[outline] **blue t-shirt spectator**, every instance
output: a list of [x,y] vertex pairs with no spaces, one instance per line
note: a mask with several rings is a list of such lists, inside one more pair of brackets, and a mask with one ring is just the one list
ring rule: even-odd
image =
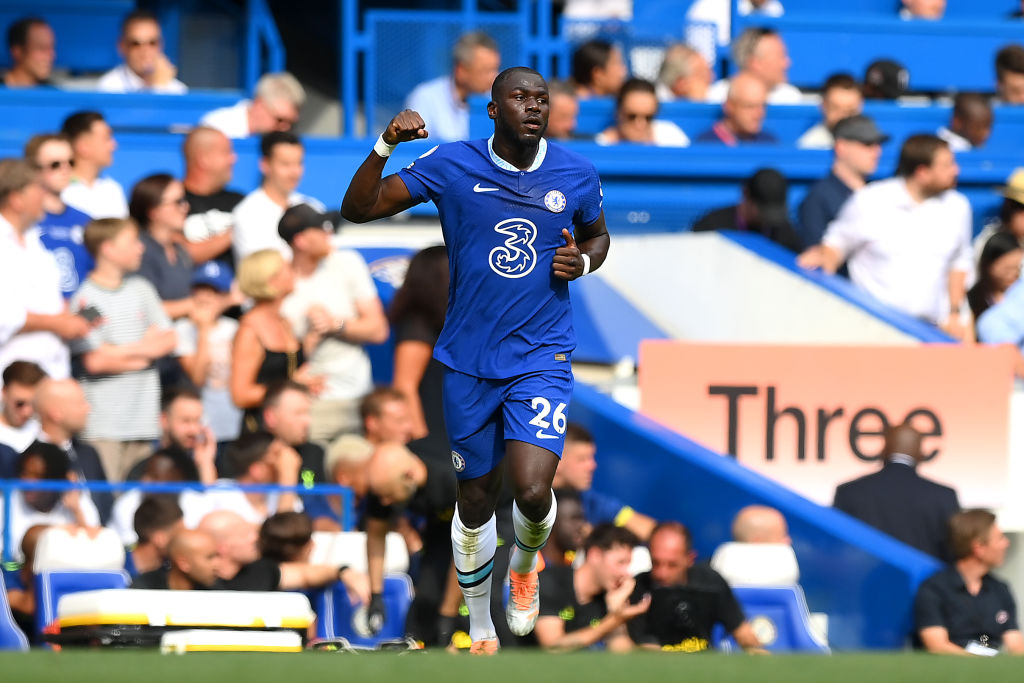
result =
[[38,225],[40,232],[40,240],[45,248],[53,253],[60,270],[60,285],[63,296],[68,299],[77,289],[94,267],[94,260],[85,247],[83,240],[84,227],[92,219],[86,214],[67,205],[63,213],[55,214],[47,212]]
[[797,230],[803,249],[820,244],[828,224],[835,218],[843,204],[853,194],[853,190],[840,180],[834,172],[830,172],[827,176],[815,183],[809,190],[799,208],[800,223]]

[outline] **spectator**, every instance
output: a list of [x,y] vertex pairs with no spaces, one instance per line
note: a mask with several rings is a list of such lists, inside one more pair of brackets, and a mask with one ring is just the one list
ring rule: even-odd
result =
[[862,90],[865,99],[874,100],[896,100],[906,95],[909,87],[909,72],[901,63],[888,59],[882,59],[871,63],[866,70],[863,82]]
[[64,134],[41,134],[32,137],[25,146],[24,158],[39,170],[39,181],[44,191],[43,205],[45,212],[43,219],[38,223],[40,241],[55,257],[60,270],[60,283],[63,295],[67,299],[74,293],[95,265],[84,245],[83,238],[84,227],[90,219],[88,215],[65,204],[60,195],[71,183],[74,161],[71,146]]
[[925,553],[944,560],[950,558],[948,524],[950,517],[960,509],[955,490],[924,478],[917,473],[917,467],[931,457],[922,450],[922,435],[908,423],[888,428],[885,437],[884,464],[879,471],[838,486],[835,493],[834,507]]
[[0,479],[12,477],[14,460],[34,440],[39,431],[39,424],[34,413],[34,398],[38,385],[46,378],[46,374],[37,364],[27,361],[15,361],[3,369],[2,401],[3,405],[0,414]]
[[407,444],[413,436],[413,427],[408,400],[403,393],[392,387],[383,386],[376,388],[363,399],[360,405],[360,413],[366,438],[369,442],[375,445],[386,442]]
[[123,188],[116,180],[100,174],[112,165],[116,142],[112,136],[110,127],[98,111],[80,111],[67,116],[62,125],[61,132],[70,142],[74,154],[73,161],[74,174],[71,183],[60,193],[63,202],[95,219],[106,218],[123,218],[128,216],[128,208]]
[[[632,552],[637,543],[636,537],[628,530],[609,524],[599,524],[588,536],[584,545],[586,556],[584,561],[576,570],[570,565],[553,565],[544,568],[540,585],[540,613],[534,632],[538,644],[545,649],[566,651],[587,648],[602,642],[612,651],[630,650],[633,645],[623,626],[647,610],[651,599],[647,597],[632,605],[628,601],[635,584],[629,573]],[[518,596],[512,595],[509,600],[516,600]]]
[[726,580],[706,563],[697,564],[689,529],[677,522],[663,522],[655,529],[650,540],[652,569],[636,577],[631,602],[647,601],[650,607],[629,624],[628,631],[633,641],[642,647],[667,651],[698,652],[713,648],[711,636],[714,625],[719,623],[746,652],[763,652],[762,645],[744,615]]
[[811,186],[799,208],[800,223],[798,235],[804,249],[820,243],[828,225],[838,214],[841,208],[853,193],[866,185],[869,177],[877,171],[881,153],[881,145],[890,138],[880,131],[873,120],[863,115],[856,115],[841,120],[834,127],[835,134],[833,161],[829,174]]
[[976,327],[979,341],[991,344],[1013,344],[1020,351],[1015,366],[1015,373],[1018,379],[1024,379],[1024,281],[1017,279],[1006,292],[1001,301],[989,307],[977,320]]
[[977,321],[988,308],[1003,301],[1008,290],[1020,277],[1024,255],[1024,250],[1019,240],[1009,232],[996,232],[989,238],[982,252],[978,267],[976,282],[968,292],[967,297],[973,317]]
[[229,510],[240,515],[249,523],[259,524],[274,512],[300,511],[304,508],[298,495],[291,492],[272,493],[245,492],[230,484],[244,484],[294,486],[298,485],[302,459],[294,449],[267,432],[258,432],[241,436],[227,452],[227,463],[234,480],[221,480],[224,485],[211,488],[205,494],[206,511]]
[[[99,515],[87,491],[77,488],[65,492],[41,490],[15,490],[10,497],[10,537],[14,546],[12,554],[17,562],[23,559],[20,548],[23,537],[29,528],[36,525],[73,525],[92,529],[100,525]],[[30,445],[19,457],[16,467],[16,478],[25,482],[46,481],[76,481],[67,456],[58,446],[37,441]],[[3,502],[0,500],[0,517],[4,513]]]
[[627,21],[633,17],[633,0],[566,0],[562,16],[578,19],[599,19],[603,20],[616,19]]
[[133,465],[150,454],[152,441],[160,435],[158,422],[160,394],[159,377],[154,362],[170,353],[176,345],[176,336],[152,286],[142,278],[127,276],[139,268],[143,251],[135,223],[130,219],[104,219],[91,221],[85,228],[85,244],[96,261],[96,268],[71,300],[73,311],[92,311],[103,321],[81,340],[74,342],[72,352],[81,358],[83,370],[82,387],[93,409],[83,435],[97,450],[108,478],[113,481],[123,481]]
[[315,395],[323,388],[323,377],[310,373],[304,348],[281,313],[282,301],[294,290],[294,273],[289,263],[275,250],[262,250],[249,255],[240,263],[239,282],[242,293],[254,300],[254,305],[242,318],[233,342],[231,357],[230,390],[234,404],[245,411],[241,426],[243,434],[261,430],[262,418],[259,409],[264,400],[269,386],[275,382],[291,379],[308,386]]
[[720,230],[735,230],[755,232],[795,252],[799,252],[800,242],[790,223],[787,199],[787,183],[785,177],[774,169],[758,169],[743,185],[741,201],[735,205],[715,209],[701,217],[692,227],[693,232]]
[[389,328],[377,291],[364,260],[355,250],[333,250],[331,240],[340,218],[337,214],[323,214],[307,204],[297,204],[285,212],[278,226],[278,233],[291,249],[295,278],[294,291],[283,300],[281,311],[299,339],[311,334],[314,346],[309,359],[311,371],[324,377],[324,388],[313,404],[312,428],[308,438],[324,444],[344,433],[358,431],[360,426],[358,412],[359,400],[372,389],[371,365],[363,345],[383,343],[388,338]]
[[177,70],[164,53],[161,28],[155,14],[144,10],[135,10],[126,16],[122,23],[118,51],[124,60],[122,64],[110,70],[99,79],[96,87],[103,92],[126,93],[135,92],[151,92],[165,94],[182,94],[187,92],[187,86],[175,78]]
[[1005,185],[1001,186],[996,190],[1004,197],[998,216],[987,222],[974,241],[973,246],[976,261],[980,262],[982,252],[989,239],[998,232],[1006,232],[1012,235],[1024,246],[1024,168],[1017,168],[1012,172]]
[[196,529],[213,537],[219,560],[217,578],[222,580],[234,578],[242,567],[260,560],[258,541],[258,526],[235,512],[227,509],[223,509],[207,513],[201,518]]
[[548,124],[545,134],[545,138],[561,141],[567,141],[574,137],[576,128],[579,105],[574,88],[566,82],[558,80],[553,80],[548,83],[549,93],[549,113]]
[[572,54],[572,75],[577,95],[581,100],[597,97],[615,97],[628,77],[628,73],[621,49],[617,46],[604,40],[596,39],[582,44]]
[[1024,18],[1024,0],[1021,0],[1021,3],[1018,9],[1014,10],[1009,16],[1014,19],[1019,19]]
[[683,100],[703,103],[707,98],[707,92],[713,80],[713,71],[701,53],[686,45],[677,43],[669,46],[666,51],[658,74],[657,91],[659,101]]
[[758,80],[765,86],[767,104],[800,104],[803,96],[798,89],[787,82],[787,73],[791,63],[785,44],[781,37],[773,28],[749,28],[733,41],[732,50],[734,61],[740,70],[732,79],[722,79],[711,85],[707,94],[707,102],[720,103],[726,101],[732,92],[731,82],[739,75],[746,74]]
[[311,411],[311,395],[304,385],[291,381],[281,381],[269,388],[263,403],[263,421],[268,432],[277,439],[298,453],[301,460],[299,479],[306,486],[325,482],[324,463],[324,449],[319,445],[310,441]]
[[[820,267],[832,274],[846,260],[853,283],[887,305],[941,327],[958,340],[967,334],[960,312],[965,300],[967,274],[972,266],[970,240],[972,219],[971,208],[966,198],[954,189],[959,169],[947,143],[932,135],[913,135],[903,143],[895,177],[872,183],[858,191],[846,202],[835,220],[829,224],[821,245],[805,251],[798,261],[805,268]],[[923,248],[910,248],[913,243]]]
[[737,146],[742,143],[777,143],[778,139],[772,133],[762,130],[766,111],[765,106],[766,91],[762,81],[748,74],[740,73],[731,79],[729,87],[728,96],[722,106],[724,116],[709,129],[696,138],[697,142],[724,144],[728,146]]
[[241,100],[233,106],[216,109],[204,115],[200,122],[202,126],[216,129],[229,138],[240,139],[272,132],[290,132],[298,122],[306,97],[305,90],[295,77],[288,72],[266,73],[257,82],[252,100]]
[[739,16],[758,15],[772,17],[779,17],[784,15],[784,8],[781,0],[739,0],[737,7],[737,12]]
[[955,97],[951,121],[949,127],[940,127],[936,134],[948,143],[953,152],[968,151],[975,148],[984,146],[990,136],[993,124],[993,113],[991,103],[987,97],[979,93],[960,93]]
[[[324,470],[328,483],[345,486],[351,489],[357,503],[364,501],[368,490],[368,481],[367,472],[369,461],[374,451],[374,445],[363,437],[352,434],[347,434],[340,437],[328,446],[324,462]],[[331,510],[330,517],[339,518],[343,515],[342,502],[339,495],[326,496],[325,501]],[[318,509],[316,514],[322,514]]]
[[245,196],[226,187],[231,180],[237,158],[229,138],[214,128],[201,126],[192,130],[186,137],[183,146],[185,173],[183,183],[188,204],[188,215],[184,224],[185,247],[194,262],[199,265],[215,258],[233,267],[232,243],[234,220],[232,212]]
[[[37,231],[32,229],[43,215],[43,190],[36,171],[28,162],[18,159],[0,159],[0,292],[8,293],[0,304],[0,367],[5,367],[15,360],[35,361],[50,377],[64,378],[70,374],[69,356],[64,341],[82,337],[89,332],[90,324],[85,318],[68,313],[61,293],[59,268],[53,255],[42,246]],[[9,295],[17,291],[17,298]]]
[[213,587],[219,570],[220,560],[214,540],[207,534],[201,531],[184,529],[177,532],[171,537],[167,550],[169,565],[138,575],[131,584],[132,589],[181,590],[209,589]]
[[[195,469],[195,475],[183,478],[200,482],[211,485],[217,478],[215,459],[217,445],[210,427],[204,423],[203,407],[200,394],[194,388],[183,385],[162,392],[161,399],[159,447],[163,449],[173,448],[181,452],[190,464],[184,473],[188,474]],[[149,464],[147,458],[134,466],[127,476],[127,480],[132,481],[139,480]]]
[[178,347],[179,361],[192,383],[201,391],[202,410],[217,445],[218,455],[222,453],[227,444],[238,437],[243,414],[232,402],[229,388],[231,368],[231,350],[239,321],[222,314],[233,299],[231,291],[233,277],[229,268],[218,261],[209,261],[193,271],[191,293],[193,309],[188,319],[180,319],[174,324],[179,341]]
[[571,566],[582,548],[591,527],[586,518],[581,495],[576,489],[565,487],[554,490],[557,506],[556,517],[549,540],[542,550],[545,566]]
[[1003,104],[1024,104],[1024,46],[1017,44],[1009,44],[998,51],[995,62],[998,95]]
[[131,551],[131,561],[136,575],[159,569],[169,558],[168,551],[171,539],[176,534],[185,529],[182,509],[173,495],[147,495],[139,504],[134,515],[132,528],[135,538],[134,546]]
[[[41,424],[36,441],[54,444],[61,448],[69,458],[71,469],[79,482],[107,482],[107,476],[99,455],[95,448],[79,438],[86,426],[91,407],[80,384],[73,379],[46,379],[38,385],[34,398],[35,412]],[[96,491],[89,493],[98,510],[101,522],[105,524],[110,518],[114,498],[110,492]]]
[[[199,483],[199,472],[195,463],[186,451],[176,445],[162,448],[142,462],[142,466],[138,472],[138,481],[145,483]],[[126,548],[134,545],[137,540],[134,521],[138,509],[144,500],[145,494],[139,489],[131,489],[120,494],[113,506],[111,526],[118,534]],[[175,494],[156,494],[175,500],[188,527],[194,527],[207,509],[206,499],[203,493],[193,490],[188,490]]]
[[596,136],[596,143],[603,145],[626,143],[645,144],[659,146],[684,147],[690,144],[689,138],[676,124],[670,121],[656,119],[659,106],[653,83],[639,78],[630,78],[621,88],[616,100],[616,123]]
[[792,545],[785,517],[776,508],[760,505],[750,505],[741,509],[733,520],[732,531],[733,541],[740,543],[777,544]]
[[51,80],[56,54],[54,32],[47,22],[39,17],[26,17],[16,21],[7,28],[7,44],[12,66],[4,75],[3,82],[9,88],[26,88],[52,85]]
[[834,145],[833,131],[838,122],[843,119],[861,114],[863,107],[863,99],[859,85],[851,75],[844,73],[831,75],[825,82],[822,93],[821,110],[823,120],[805,132],[797,141],[797,147],[803,149],[831,149]]
[[996,655],[1001,647],[1013,655],[1024,655],[1024,639],[1018,625],[1015,602],[1008,585],[994,576],[990,571],[1003,564],[1010,542],[1000,529],[993,514],[985,510],[973,509],[957,513],[949,523],[955,562],[921,583],[914,605],[916,634],[927,652],[952,654]]
[[612,497],[593,490],[592,486],[593,474],[597,467],[596,458],[597,447],[592,435],[584,426],[570,421],[567,426],[563,453],[555,474],[552,485],[553,489],[568,488],[579,491],[586,519],[592,526],[607,522],[624,527],[642,540],[647,539],[656,524],[655,520],[635,510],[631,507]]
[[419,113],[432,137],[444,142],[467,140],[470,134],[467,98],[473,94],[488,95],[492,84],[497,75],[501,59],[498,46],[494,39],[482,31],[473,31],[462,35],[453,47],[451,75],[444,75],[418,85],[410,92],[406,100],[406,107]]
[[31,643],[35,644],[36,618],[37,603],[35,589],[34,559],[39,536],[48,529],[49,525],[41,524],[29,527],[22,538],[21,547],[23,560],[17,573],[6,571],[2,572],[10,608],[16,624],[29,637]]
[[899,17],[904,20],[922,19],[933,20],[937,20],[942,18],[945,12],[946,6],[946,0],[902,0],[903,7],[899,10]]
[[276,249],[287,259],[291,259],[291,250],[286,243],[278,234],[278,225],[286,209],[295,205],[305,203],[322,212],[326,210],[321,203],[296,191],[304,172],[303,160],[304,150],[301,141],[291,133],[273,132],[263,136],[260,145],[261,155],[259,166],[263,179],[261,186],[246,196],[235,208],[233,213],[234,225],[233,249],[236,261],[240,263],[243,258],[257,251],[265,249]]
[[146,279],[154,288],[162,301],[165,312],[170,319],[174,320],[188,316],[193,308],[190,289],[193,266],[191,258],[181,243],[184,239],[183,231],[188,208],[183,185],[169,174],[163,173],[148,176],[139,181],[132,190],[128,212],[140,228],[140,238],[144,246],[141,265],[136,274]]

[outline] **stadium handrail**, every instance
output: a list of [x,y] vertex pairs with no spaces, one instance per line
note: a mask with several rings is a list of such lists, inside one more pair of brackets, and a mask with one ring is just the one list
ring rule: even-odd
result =
[[235,483],[230,481],[220,481],[207,485],[197,482],[116,482],[96,481],[80,482],[45,480],[0,479],[0,498],[3,502],[3,514],[0,518],[3,531],[3,563],[11,560],[12,545],[10,519],[11,511],[11,495],[18,490],[30,490],[64,492],[78,490],[116,493],[131,490],[139,490],[144,493],[169,494],[194,491],[238,490],[248,493],[293,493],[303,496],[341,495],[342,503],[339,522],[345,531],[354,529],[354,495],[350,487],[328,484],[301,485],[291,486]]
[[[286,63],[284,45],[266,0],[248,0],[246,4],[246,30],[244,73],[243,81],[246,92],[252,92],[258,80],[263,73],[284,71]],[[266,52],[266,63],[265,67],[262,57],[264,48]]]

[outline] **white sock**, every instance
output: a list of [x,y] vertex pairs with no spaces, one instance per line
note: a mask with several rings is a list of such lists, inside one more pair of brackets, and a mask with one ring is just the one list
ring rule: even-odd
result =
[[530,521],[520,510],[516,502],[513,502],[512,517],[515,536],[515,544],[510,557],[510,567],[512,571],[523,574],[533,571],[536,565],[537,554],[546,543],[553,525],[556,515],[557,506],[555,498],[552,492],[551,499],[551,504],[547,515],[539,522]]
[[454,562],[460,588],[464,596],[470,619],[470,636],[473,642],[497,637],[491,616],[490,596],[495,552],[497,547],[496,519],[494,515],[483,525],[476,529],[469,529],[461,522],[457,505],[452,522],[451,532]]

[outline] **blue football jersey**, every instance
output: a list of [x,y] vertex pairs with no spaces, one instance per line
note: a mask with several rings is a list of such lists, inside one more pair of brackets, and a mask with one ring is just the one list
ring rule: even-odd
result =
[[534,165],[522,172],[493,153],[489,139],[445,144],[431,149],[398,174],[415,200],[437,204],[450,264],[450,288],[446,322],[433,354],[440,362],[462,373],[490,379],[503,379],[529,372],[568,366],[576,344],[567,282],[553,276],[552,263],[556,248],[566,245],[561,229],[590,225],[600,217],[602,196],[597,170],[586,158],[542,139]]
[[65,298],[70,298],[94,267],[94,260],[85,247],[83,240],[84,227],[91,220],[88,215],[67,205],[63,214],[54,214],[47,212],[38,225],[40,232],[40,240],[44,247],[53,253],[59,267],[62,293]]

